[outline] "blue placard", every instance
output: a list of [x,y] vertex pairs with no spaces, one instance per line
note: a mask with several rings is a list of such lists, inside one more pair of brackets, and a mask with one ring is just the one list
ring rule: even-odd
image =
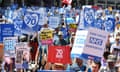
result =
[[75,23],[75,20],[71,17],[67,18],[65,18],[66,25],[67,24],[71,24]]
[[38,31],[38,23],[40,18],[41,18],[39,13],[33,12],[26,12],[24,17],[24,21],[23,24],[22,29],[25,30],[29,32],[33,32]]
[[3,43],[3,38],[6,37],[10,37],[14,36],[14,24],[1,24],[1,40]]
[[22,34],[22,30],[23,20],[19,18],[17,18],[13,20],[15,32],[15,35],[21,35]]
[[114,31],[115,25],[115,18],[110,17],[104,22],[105,30],[106,31],[112,33]]
[[103,24],[103,20],[101,18],[97,18],[94,23],[94,27],[102,30],[104,29]]
[[95,18],[95,13],[94,9],[90,8],[86,8],[88,7],[84,8],[84,26],[85,28],[92,27],[93,27]]

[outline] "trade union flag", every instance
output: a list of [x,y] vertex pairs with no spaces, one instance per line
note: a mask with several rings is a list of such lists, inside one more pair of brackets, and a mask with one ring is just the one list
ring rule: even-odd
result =
[[67,64],[71,63],[70,56],[70,47],[68,46],[49,46],[48,51],[48,62],[54,63],[58,63]]
[[72,0],[62,0],[62,3],[69,4],[73,3],[72,2]]

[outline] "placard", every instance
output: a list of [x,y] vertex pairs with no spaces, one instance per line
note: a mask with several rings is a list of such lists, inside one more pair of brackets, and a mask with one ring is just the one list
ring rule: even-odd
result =
[[84,30],[77,30],[75,37],[74,43],[72,49],[71,53],[71,57],[80,57],[83,51],[84,45],[87,37],[88,31]]
[[52,44],[53,42],[52,37],[53,39],[53,31],[48,29],[46,29],[42,31],[39,36],[40,36],[41,43],[44,44]]
[[49,27],[54,28],[58,27],[58,25],[60,22],[60,18],[59,17],[51,16],[49,18]]
[[[16,44],[16,56],[15,65],[17,69],[25,68],[26,70],[28,68],[28,64],[27,63],[24,67],[24,61],[28,63],[30,59],[30,46],[29,48],[28,43],[24,42],[23,42]],[[26,66],[27,66],[27,67],[26,68]]]
[[100,60],[102,56],[103,58],[103,55],[105,47],[108,37],[109,33],[105,31],[99,29],[93,28],[89,28],[88,32],[89,30],[87,37],[83,51],[82,56],[83,57],[87,59],[90,57],[92,57],[94,59],[99,59]]
[[15,46],[18,41],[18,37],[4,37],[3,41],[4,39],[3,44],[4,42],[4,56],[7,56],[13,58],[15,57]]
[[1,28],[1,32],[0,37],[1,35],[0,39],[2,43],[3,42],[3,38],[6,37],[13,37],[14,35],[14,24],[0,24]]

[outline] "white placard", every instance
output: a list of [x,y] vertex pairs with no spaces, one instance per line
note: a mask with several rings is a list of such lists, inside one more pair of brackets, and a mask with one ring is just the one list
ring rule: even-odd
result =
[[49,27],[54,28],[58,27],[58,25],[60,22],[60,18],[58,17],[52,16],[50,17],[49,18]]
[[88,31],[84,30],[77,30],[74,42],[73,47],[71,52],[71,56],[74,57],[78,57],[82,54],[85,42],[87,35]]
[[83,57],[87,58],[89,56],[93,56],[95,58],[101,58],[103,55],[104,50],[106,42],[107,42],[108,36],[109,33],[105,31],[94,28],[90,28],[87,36],[86,42],[84,47],[83,51],[82,55],[83,53]]

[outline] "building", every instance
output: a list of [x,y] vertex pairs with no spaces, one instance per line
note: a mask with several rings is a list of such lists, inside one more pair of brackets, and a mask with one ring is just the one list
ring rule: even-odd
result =
[[[47,7],[56,6],[61,7],[61,3],[62,5],[61,0],[0,0],[0,6],[8,6],[14,3],[16,3],[20,6],[26,5],[27,6],[33,6],[31,5],[39,6],[43,6]],[[101,6],[101,7],[105,8],[109,6],[110,6],[115,9],[120,9],[120,0],[72,0],[72,6],[75,7],[80,7],[84,5],[94,5]]]

